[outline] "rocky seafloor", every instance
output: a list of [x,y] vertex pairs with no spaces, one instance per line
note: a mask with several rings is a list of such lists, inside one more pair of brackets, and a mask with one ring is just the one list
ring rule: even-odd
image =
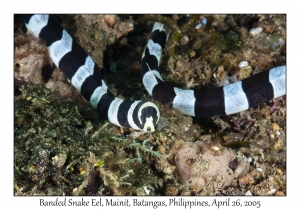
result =
[[[27,33],[24,25],[16,14],[14,25],[14,181],[14,195],[166,195],[170,196],[209,195],[286,195],[286,96],[276,99],[267,103],[233,115],[203,119],[185,116],[168,105],[153,101],[144,88],[140,76],[140,60],[154,21],[160,21],[171,26],[172,32],[163,54],[161,66],[163,80],[184,88],[212,88],[236,81],[286,63],[286,15],[265,14],[235,15],[154,15],[54,15],[62,25],[86,51],[100,67],[106,83],[111,91],[120,98],[135,100],[140,99],[148,99],[157,104],[161,112],[161,118],[154,133],[143,133],[128,129],[122,129],[101,118],[97,112],[76,90],[50,59],[44,43]],[[240,68],[239,63],[246,60],[249,66]]]

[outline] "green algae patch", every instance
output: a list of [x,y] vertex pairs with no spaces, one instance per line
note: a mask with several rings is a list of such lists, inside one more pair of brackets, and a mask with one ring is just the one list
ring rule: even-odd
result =
[[150,166],[161,155],[154,150],[155,145],[145,137],[142,141],[115,134],[113,130],[114,126],[104,124],[97,112],[91,105],[77,102],[69,98],[62,98],[42,85],[30,85],[26,88],[21,88],[22,96],[15,97],[14,106],[14,181],[15,195],[135,195],[140,192],[135,190],[145,188],[150,189],[150,193],[155,195],[158,188],[158,180]]

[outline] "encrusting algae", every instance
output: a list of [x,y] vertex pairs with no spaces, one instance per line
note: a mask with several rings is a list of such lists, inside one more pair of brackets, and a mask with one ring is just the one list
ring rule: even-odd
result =
[[[22,96],[15,100],[15,185],[20,187],[15,195],[92,195],[101,194],[99,190],[101,189],[102,195],[132,195],[137,193],[136,188],[142,188],[145,183],[150,183],[154,187],[158,185],[158,180],[155,176],[153,171],[144,168],[144,164],[153,162],[152,157],[158,158],[161,154],[151,149],[152,143],[148,141],[146,137],[140,144],[133,139],[128,139],[112,133],[108,130],[100,127],[102,119],[94,112],[93,107],[87,104],[79,104],[69,99],[60,99],[53,93],[41,85],[32,85],[26,89],[22,89]],[[87,187],[78,193],[79,186],[86,181]],[[90,183],[95,183],[98,188],[92,187]]]

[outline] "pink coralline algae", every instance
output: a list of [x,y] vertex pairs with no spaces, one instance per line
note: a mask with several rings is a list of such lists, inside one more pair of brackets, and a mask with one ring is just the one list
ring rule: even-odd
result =
[[[231,185],[234,181],[248,173],[250,164],[246,157],[237,157],[233,149],[223,148],[222,149],[221,145],[210,142],[197,141],[196,143],[188,142],[186,143],[180,148],[175,157],[176,164],[180,178],[180,182],[194,189],[199,190],[203,189],[208,183],[213,184],[214,191],[221,190],[226,187]],[[232,168],[231,165],[232,161],[238,159],[238,164],[236,168]]]

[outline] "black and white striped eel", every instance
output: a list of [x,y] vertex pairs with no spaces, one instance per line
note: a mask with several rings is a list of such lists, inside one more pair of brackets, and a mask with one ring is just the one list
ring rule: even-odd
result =
[[112,123],[121,127],[130,127],[137,130],[150,131],[154,131],[160,116],[160,113],[156,105],[148,101],[133,101],[123,100],[114,96],[108,89],[103,79],[99,68],[90,57],[73,39],[60,25],[55,19],[48,15],[21,15],[21,19],[25,24],[28,30],[36,37],[45,41],[47,46],[48,51],[51,58],[55,64],[66,76],[70,80],[72,84],[84,97],[88,101],[99,111],[101,115],[107,119]]
[[200,117],[208,117],[230,115],[259,105],[286,94],[286,67],[285,65],[273,68],[240,81],[220,87],[212,89],[190,90],[181,89],[164,82],[159,72],[159,64],[163,49],[170,33],[169,27],[163,24],[156,22],[153,27],[151,36],[143,53],[141,64],[141,68],[143,83],[149,94],[155,99],[164,103],[170,103],[173,107],[178,109],[185,115]]
[[[160,75],[158,69],[163,49],[170,33],[169,28],[163,24],[159,23],[155,23],[153,27],[152,33],[142,56],[141,69],[143,84],[151,96],[159,101],[169,103],[186,115],[201,117],[209,117],[227,115],[239,112],[266,102],[272,99],[286,94],[286,67],[282,66],[274,68],[238,82],[213,89],[203,90],[186,90],[174,87],[164,82]],[[104,82],[99,68],[85,52],[59,24],[50,15],[22,15],[21,18],[30,32],[36,37],[45,40],[50,56],[54,62],[68,78],[76,89],[96,108],[100,111],[100,114],[114,124],[123,127],[130,127],[137,130],[150,131],[154,131],[160,116],[160,113],[156,105],[147,101],[129,101],[120,99],[114,96],[108,89]]]

